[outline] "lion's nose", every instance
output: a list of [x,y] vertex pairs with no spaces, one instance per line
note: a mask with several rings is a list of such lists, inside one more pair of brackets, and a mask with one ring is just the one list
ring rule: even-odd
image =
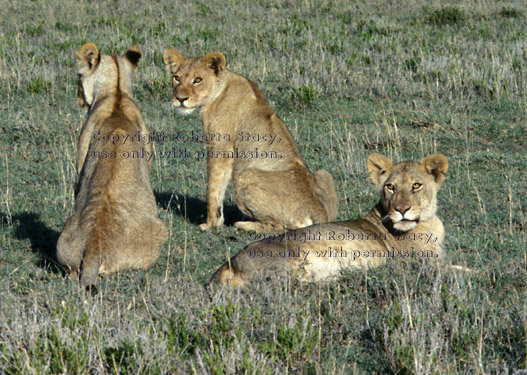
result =
[[185,101],[189,99],[189,97],[187,96],[183,97],[179,96],[176,96],[176,98],[181,104]]
[[396,211],[397,211],[403,215],[410,209],[410,206],[408,205],[397,205],[394,207]]

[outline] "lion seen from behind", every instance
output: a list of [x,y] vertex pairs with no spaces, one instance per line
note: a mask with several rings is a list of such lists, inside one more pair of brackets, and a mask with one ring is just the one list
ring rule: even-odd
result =
[[167,241],[167,228],[157,216],[157,207],[150,180],[151,165],[148,161],[152,155],[152,145],[141,143],[141,135],[146,134],[147,130],[139,110],[133,100],[131,90],[131,77],[142,56],[141,48],[134,44],[121,56],[100,54],[98,48],[93,43],[86,43],[77,53],[79,69],[78,92],[78,104],[88,112],[79,137],[77,153],[77,165],[78,179],[75,195],[75,212],[66,222],[57,244],[57,260],[72,275],[80,274],[80,286],[94,290],[98,274],[115,272],[127,269],[146,269],[159,257],[161,247]]

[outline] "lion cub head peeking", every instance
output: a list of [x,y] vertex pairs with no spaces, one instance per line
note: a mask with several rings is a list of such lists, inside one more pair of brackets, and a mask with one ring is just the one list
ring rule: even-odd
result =
[[324,169],[311,174],[303,160],[287,127],[268,105],[262,93],[256,85],[246,78],[225,69],[226,60],[221,52],[211,52],[201,57],[185,58],[173,48],[164,50],[164,62],[172,76],[173,90],[172,103],[182,114],[188,114],[200,108],[204,133],[207,137],[207,221],[199,226],[202,231],[223,225],[223,199],[228,184],[232,179],[236,202],[241,211],[256,221],[239,221],[235,225],[238,229],[258,232],[297,228],[334,219],[338,212],[338,200],[332,176]]
[[76,190],[74,213],[66,222],[57,244],[57,259],[70,275],[80,274],[80,285],[95,291],[96,279],[99,273],[109,273],[131,268],[142,269],[149,267],[158,257],[162,246],[167,240],[167,228],[157,217],[157,209],[150,180],[150,164],[146,158],[152,155],[151,145],[140,142],[139,134],[146,134],[147,130],[140,113],[132,98],[131,77],[137,67],[142,55],[140,47],[134,44],[121,56],[100,54],[98,48],[92,43],[86,43],[77,53],[78,67],[78,91],[77,100],[81,108],[88,110],[87,118],[82,127],[78,142],[77,157],[78,180]]
[[430,260],[443,260],[443,249],[444,229],[441,220],[436,216],[437,202],[437,193],[448,169],[448,162],[445,156],[438,154],[427,156],[419,162],[409,160],[394,164],[385,156],[373,153],[368,159],[367,164],[371,179],[377,186],[380,197],[379,203],[365,216],[356,220],[318,224],[277,235],[268,236],[257,242],[253,242],[223,265],[212,277],[211,281],[218,284],[243,285],[256,275],[287,271],[306,281],[315,281],[337,277],[343,267],[375,267],[390,259],[395,260],[400,259],[422,258]]

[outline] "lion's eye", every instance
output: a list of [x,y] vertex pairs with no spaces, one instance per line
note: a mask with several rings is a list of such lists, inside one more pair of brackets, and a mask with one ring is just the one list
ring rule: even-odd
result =
[[415,183],[412,185],[412,189],[415,190],[419,190],[422,186],[422,184],[420,183]]
[[180,81],[180,77],[178,75],[174,75],[173,78],[174,82],[179,83]]
[[387,183],[385,186],[385,188],[389,191],[393,192],[395,188],[395,186],[391,183]]
[[198,77],[196,77],[193,82],[194,84],[198,84],[202,82],[202,78]]

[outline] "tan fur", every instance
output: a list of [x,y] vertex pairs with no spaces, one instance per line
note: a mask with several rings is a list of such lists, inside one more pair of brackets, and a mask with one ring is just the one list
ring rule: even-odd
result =
[[[258,232],[288,228],[292,229],[335,219],[338,212],[338,202],[332,176],[322,169],[313,174],[309,171],[285,125],[267,104],[263,95],[256,85],[244,77],[225,69],[225,57],[219,52],[212,52],[203,57],[185,59],[179,52],[170,48],[164,51],[164,60],[173,77],[174,92],[172,101],[181,113],[188,114],[200,107],[203,127],[205,135],[218,134],[228,136],[229,140],[208,139],[207,150],[213,155],[229,155],[222,152],[232,152],[234,157],[213,157],[207,159],[208,180],[207,193],[207,221],[199,226],[201,230],[221,226],[223,222],[223,199],[228,182],[232,179],[237,204],[243,213],[257,220],[237,222],[235,226],[239,229]],[[241,134],[269,134],[276,137],[274,142],[244,141],[237,135]],[[242,158],[234,156],[253,151],[257,148],[259,152],[276,153],[276,158]]]
[[123,142],[104,142],[102,136],[109,135],[113,137],[148,133],[142,118],[132,98],[130,79],[138,64],[142,54],[140,47],[134,44],[120,57],[113,55],[100,55],[95,44],[87,43],[77,53],[79,72],[78,103],[81,107],[88,110],[87,118],[82,127],[78,143],[77,170],[79,175],[76,191],[75,212],[66,222],[57,245],[57,259],[73,275],[80,273],[81,287],[94,287],[99,272],[109,273],[131,268],[146,269],[158,258],[161,246],[167,241],[167,227],[157,217],[157,208],[150,180],[150,166],[146,158],[128,157],[124,152],[152,153],[151,144],[143,144],[139,140]]
[[[433,260],[444,258],[442,247],[444,235],[444,229],[441,221],[436,215],[436,194],[448,168],[448,161],[443,155],[437,154],[428,156],[419,163],[412,161],[404,161],[394,165],[384,155],[374,154],[368,158],[368,168],[373,182],[378,186],[380,201],[368,215],[357,220],[319,224],[282,234],[270,235],[260,241],[252,243],[222,266],[212,277],[212,282],[220,284],[242,285],[259,273],[290,270],[302,279],[308,281],[316,281],[338,276],[343,267],[374,267],[386,262],[390,253],[394,260],[396,255],[405,255],[404,251],[424,251],[421,255],[424,259]],[[419,257],[419,253],[414,253],[415,258]]]

